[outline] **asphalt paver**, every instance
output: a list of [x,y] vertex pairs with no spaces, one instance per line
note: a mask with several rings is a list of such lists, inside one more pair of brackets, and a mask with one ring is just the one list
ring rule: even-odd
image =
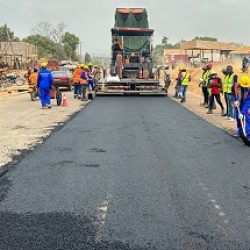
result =
[[172,249],[250,249],[250,149],[234,138],[200,118],[173,101],[164,97],[128,97],[98,97],[63,127],[54,133],[33,151],[26,155],[16,164],[10,167],[0,177],[0,250],[54,249],[124,249],[138,250],[157,249],[161,250]]

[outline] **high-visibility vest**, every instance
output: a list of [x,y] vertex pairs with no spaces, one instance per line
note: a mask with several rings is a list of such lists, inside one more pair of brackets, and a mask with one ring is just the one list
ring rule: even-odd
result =
[[229,75],[225,78],[227,78],[227,84],[226,87],[227,85],[226,92],[227,93],[231,94],[232,92],[233,84],[234,86],[234,81],[235,73],[233,73],[233,75],[232,73],[230,77]]
[[228,83],[228,78],[226,75],[223,79],[222,83],[223,89],[223,93],[227,93]]
[[187,72],[183,72],[182,75],[182,79],[181,83],[183,86],[187,86],[189,84],[190,80],[190,74]]
[[210,75],[210,71],[208,70],[206,71],[202,74],[202,78],[205,82],[205,86],[207,86],[209,79]]
[[38,73],[36,72],[32,72],[34,73],[31,73],[29,77],[29,81],[31,85],[37,85]]
[[73,82],[76,83],[80,83],[81,73],[82,73],[82,69],[76,69],[73,74],[72,79],[73,77]]

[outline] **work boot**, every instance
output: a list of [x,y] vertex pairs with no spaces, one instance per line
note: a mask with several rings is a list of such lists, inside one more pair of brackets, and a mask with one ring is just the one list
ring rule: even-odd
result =
[[209,109],[207,113],[208,114],[212,114],[213,113],[211,109]]
[[183,97],[180,102],[182,103],[186,102],[186,101]]

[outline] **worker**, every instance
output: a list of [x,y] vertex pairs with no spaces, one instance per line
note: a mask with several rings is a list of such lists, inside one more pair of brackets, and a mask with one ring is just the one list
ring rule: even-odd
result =
[[191,77],[190,75],[184,67],[182,70],[181,68],[181,82],[180,91],[181,103],[186,102],[186,94],[187,88],[189,84],[190,80],[191,82]]
[[203,72],[202,73],[202,77],[201,75],[199,87],[203,88],[202,89],[203,99],[204,100],[202,106],[205,106],[203,107],[208,108],[209,96],[209,94],[207,86],[209,80],[210,72],[212,68],[212,64],[210,63],[208,64],[202,68]]
[[222,86],[223,94],[226,105],[226,112],[222,115],[224,116],[228,116],[229,110],[233,108],[231,107],[229,107],[230,101],[229,103],[230,94],[227,93],[228,86],[227,81],[228,83],[228,79],[227,74],[228,76],[227,70],[228,69],[224,68],[223,67],[222,72],[224,76],[222,82]]
[[94,68],[92,63],[89,63],[88,66],[87,70],[86,73],[87,71],[88,86],[88,87],[90,91],[94,91]]
[[47,63],[43,62],[41,65],[41,69],[38,74],[38,86],[39,90],[40,98],[42,104],[42,108],[44,109],[47,108],[51,108],[50,103],[50,89],[52,88],[53,84],[53,78],[51,73],[47,68]]
[[86,100],[86,89],[88,85],[88,75],[87,77],[88,67],[86,65],[82,65],[82,70],[80,78],[81,89],[82,95],[81,100],[84,101]]
[[30,75],[29,78],[29,85],[37,85],[38,73],[38,71],[35,67],[33,71]]
[[168,65],[167,64],[164,68],[164,78],[165,90],[166,94],[168,94],[168,90],[170,86],[171,82],[170,75],[170,69]]
[[235,120],[235,109],[233,103],[233,94],[234,96],[233,90],[235,86],[236,85],[238,80],[238,76],[234,73],[233,68],[231,65],[228,65],[227,68],[227,87],[226,91],[228,96],[228,109],[229,107],[228,114],[228,119],[230,122],[234,122]]
[[244,56],[243,60],[242,61],[242,71],[243,73],[247,71],[249,66],[250,61],[248,57]]
[[[239,136],[246,142],[250,142],[250,79],[248,76],[244,75],[239,80],[238,84],[235,84],[234,88],[233,89],[233,102],[235,109],[237,125],[237,131]],[[245,124],[242,124],[243,118],[245,118]],[[241,126],[244,125],[244,128]],[[245,127],[245,131],[244,133],[244,129]],[[244,140],[247,139],[248,141]]]
[[74,96],[75,100],[76,98],[80,99],[81,97],[82,89],[82,85],[80,83],[81,75],[83,68],[84,70],[85,65],[84,64],[82,65],[78,65],[78,67],[74,70],[72,78],[73,78],[74,90]]
[[122,47],[120,42],[116,37],[113,41],[112,47],[113,55],[113,63],[115,63],[117,55],[118,54],[122,51]]
[[214,104],[214,99],[216,99],[217,103],[220,105],[221,109],[221,114],[223,117],[224,113],[224,107],[221,101],[220,95],[222,86],[222,83],[221,78],[219,78],[217,73],[215,72],[210,73],[210,74],[207,86],[211,94],[209,96],[209,109],[207,113],[207,114],[211,114],[214,112],[212,112]]
[[180,98],[180,89],[182,77],[182,68],[184,67],[180,66],[179,67],[178,75],[176,79],[175,92],[174,98]]

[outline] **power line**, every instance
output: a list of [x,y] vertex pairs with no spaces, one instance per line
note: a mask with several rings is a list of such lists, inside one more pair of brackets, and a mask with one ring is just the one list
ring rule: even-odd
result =
[[0,1],[2,6],[3,6],[7,9],[13,13],[17,14],[15,15],[19,15],[19,16],[27,21],[28,24],[29,22],[29,24],[33,22],[34,21],[28,18],[28,17],[23,15],[15,10],[11,8],[1,1]]

